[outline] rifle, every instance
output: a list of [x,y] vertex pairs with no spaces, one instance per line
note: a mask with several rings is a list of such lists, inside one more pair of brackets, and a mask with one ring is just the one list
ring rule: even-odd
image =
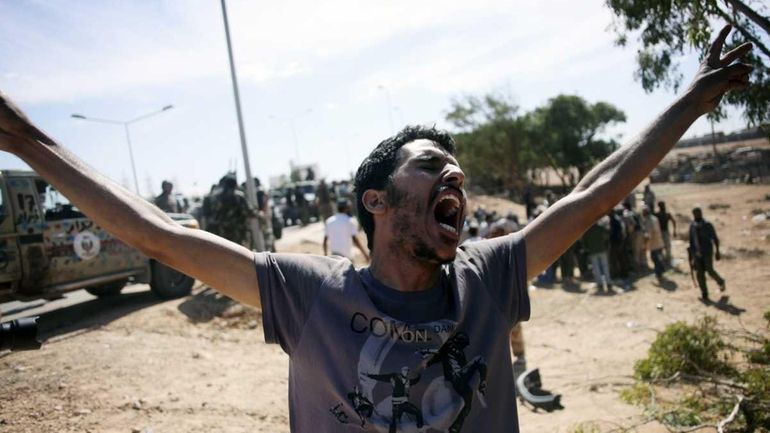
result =
[[694,273],[695,263],[695,258],[694,256],[692,247],[688,246],[687,251],[688,257],[688,261],[690,273],[692,286],[695,289],[699,288],[699,287],[696,281]]

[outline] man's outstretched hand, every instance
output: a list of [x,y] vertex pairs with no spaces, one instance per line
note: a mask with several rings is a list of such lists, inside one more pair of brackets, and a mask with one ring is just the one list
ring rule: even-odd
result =
[[721,55],[725,40],[732,28],[729,24],[722,29],[717,37],[712,43],[707,56],[702,62],[698,71],[688,91],[694,98],[700,112],[705,113],[712,111],[719,103],[724,94],[728,91],[747,87],[749,83],[749,73],[753,70],[751,66],[735,61],[746,55],[752,48],[751,43],[746,43],[730,51],[723,56]]
[[13,103],[7,95],[0,91],[0,150],[8,151],[12,152],[15,146],[27,140],[40,141],[46,144],[54,145],[52,140],[35,126],[31,122],[18,106]]

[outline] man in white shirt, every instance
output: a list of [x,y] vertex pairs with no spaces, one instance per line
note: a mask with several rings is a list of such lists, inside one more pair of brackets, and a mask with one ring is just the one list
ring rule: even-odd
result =
[[324,255],[328,255],[329,251],[334,255],[342,256],[352,259],[352,247],[354,243],[366,260],[369,261],[369,256],[365,249],[357,237],[358,225],[355,219],[350,216],[350,203],[346,200],[340,200],[337,205],[338,212],[325,221],[325,234],[323,244]]

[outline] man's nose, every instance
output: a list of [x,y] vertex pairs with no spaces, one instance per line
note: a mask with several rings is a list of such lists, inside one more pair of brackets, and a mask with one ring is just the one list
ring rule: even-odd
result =
[[462,188],[464,184],[465,179],[465,175],[463,171],[457,166],[449,164],[444,175],[443,183],[448,183],[453,185],[458,188]]

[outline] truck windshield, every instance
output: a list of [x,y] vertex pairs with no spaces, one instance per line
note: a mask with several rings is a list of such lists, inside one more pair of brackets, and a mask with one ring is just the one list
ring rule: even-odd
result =
[[81,212],[63,195],[46,182],[41,180],[36,180],[36,186],[45,215],[45,219],[48,221],[75,218],[81,218],[85,215]]

